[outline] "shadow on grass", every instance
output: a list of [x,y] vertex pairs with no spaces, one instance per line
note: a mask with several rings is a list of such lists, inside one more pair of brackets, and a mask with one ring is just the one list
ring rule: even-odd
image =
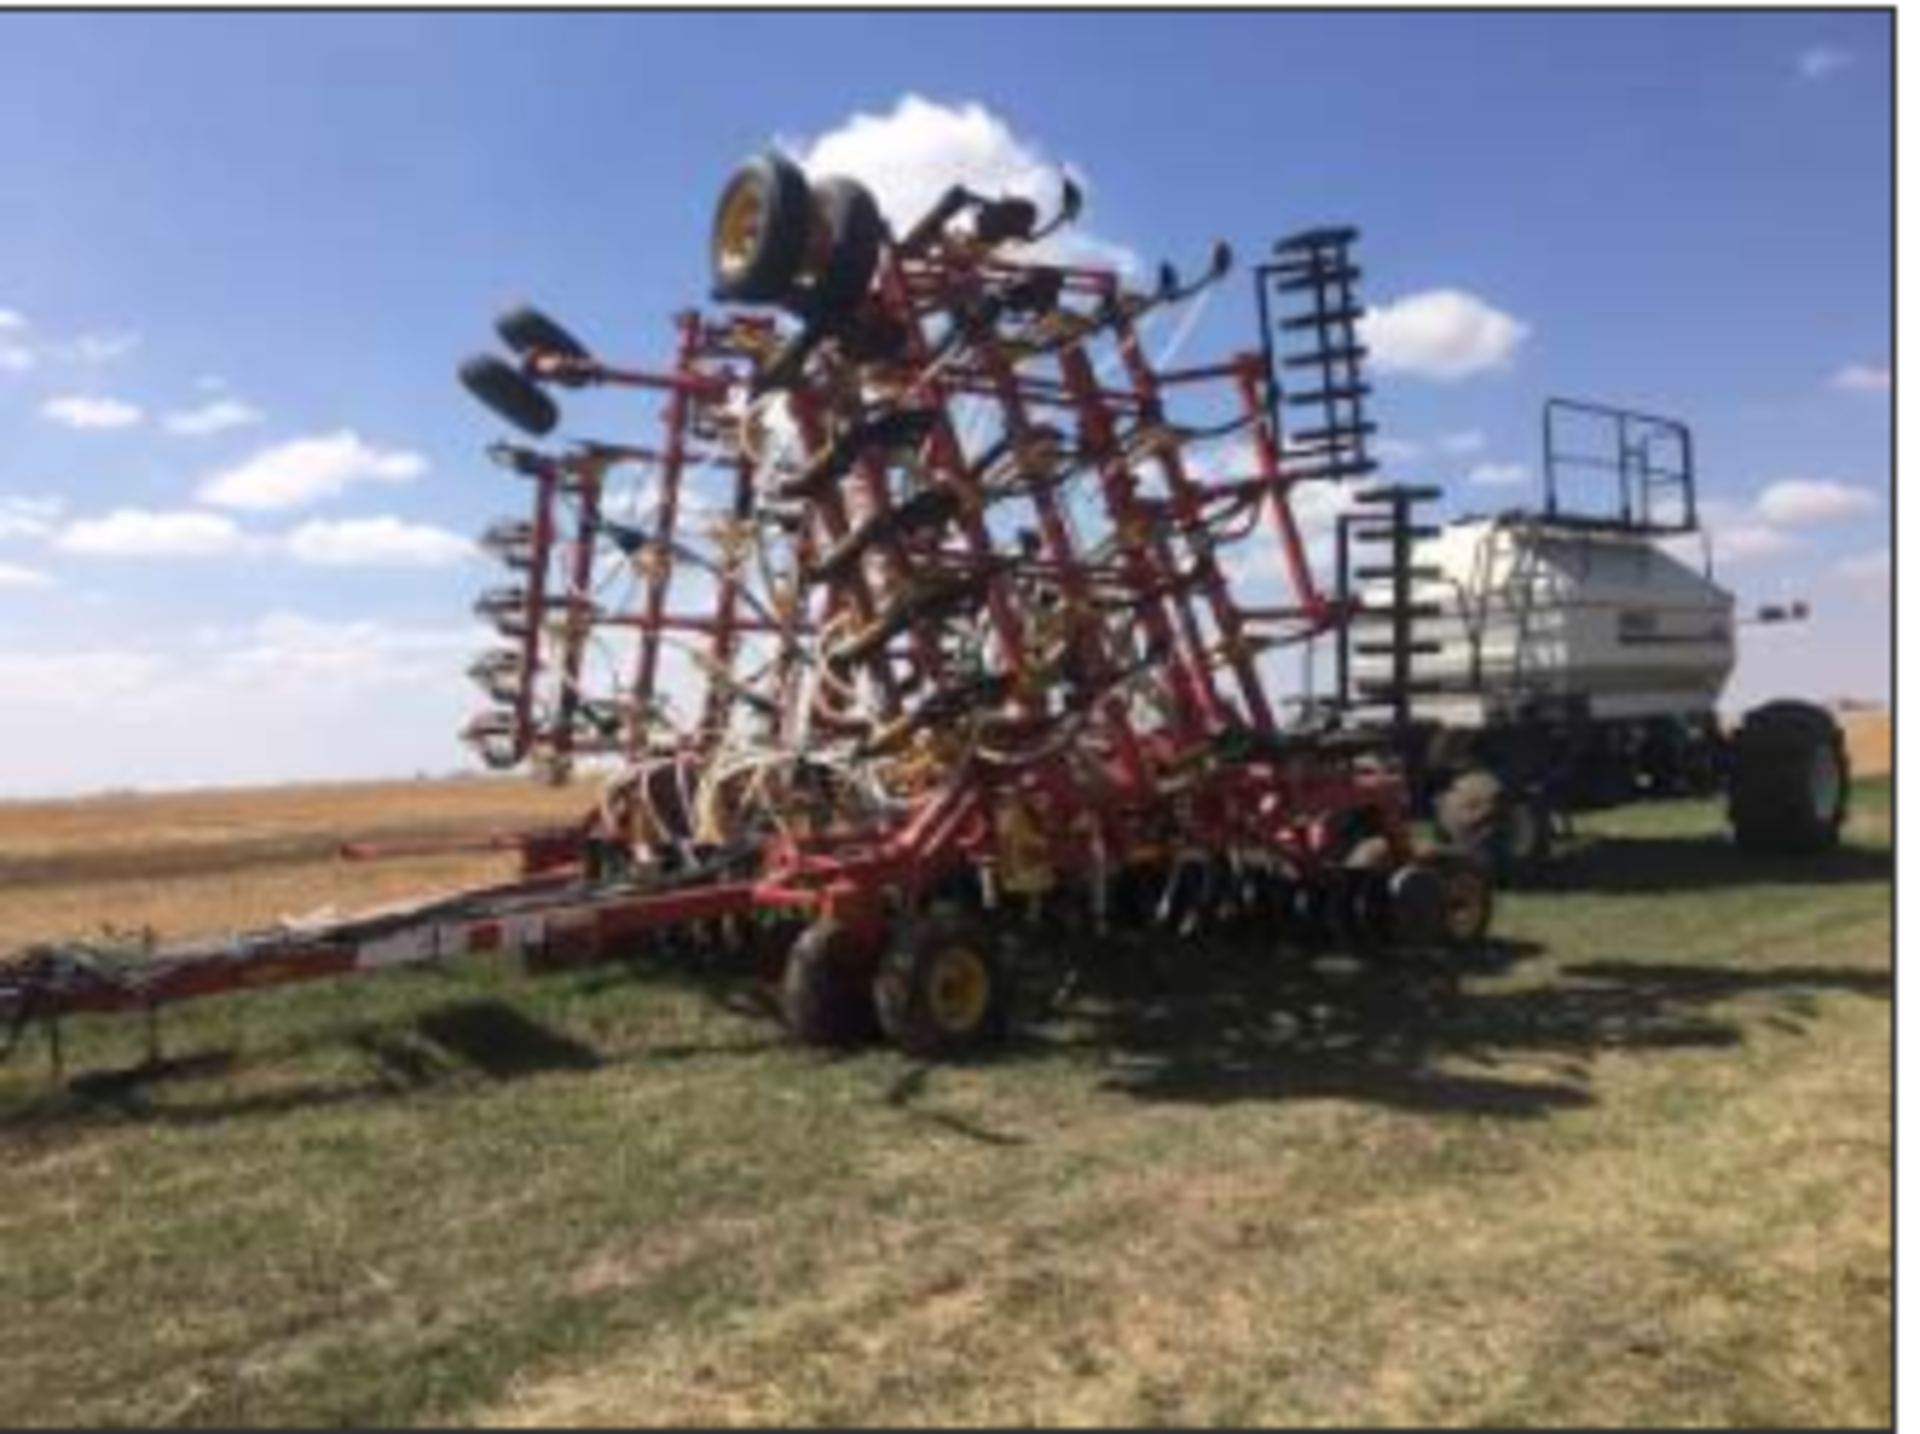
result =
[[[1340,969],[1258,962],[1236,955],[1147,993],[1099,988],[1056,1029],[1050,1045],[1095,1050],[1115,1067],[1106,1085],[1138,1099],[1199,1104],[1334,1099],[1437,1114],[1533,1120],[1595,1102],[1586,1078],[1587,1063],[1604,1052],[1724,1049],[1740,1045],[1751,1021],[1799,1030],[1815,1016],[1818,996],[1836,992],[1889,1000],[1892,976],[1886,971],[1805,965],[1754,968],[1599,960],[1564,967],[1539,985],[1475,988],[1452,972],[1344,964]],[[1754,997],[1765,1004],[1735,1012],[1721,1008]],[[1522,960],[1530,952],[1509,947],[1506,956]]]
[[[403,1027],[364,1025],[245,1058],[230,1049],[149,1061],[136,1066],[76,1075],[68,1084],[0,1121],[0,1131],[105,1117],[169,1126],[207,1126],[239,1118],[362,1104],[470,1085],[475,1075],[490,1083],[506,1083],[545,1073],[591,1071],[603,1064],[594,1049],[529,1017],[523,1011],[498,1000],[476,1000],[434,1007]],[[325,1044],[345,1045],[365,1059],[368,1070],[349,1079],[265,1089],[209,1091],[177,1104],[154,1098],[169,1088],[201,1082],[232,1081],[286,1057]]]
[[1546,889],[1604,894],[1677,894],[1769,885],[1822,886],[1885,884],[1891,892],[1895,863],[1890,849],[1845,845],[1817,856],[1769,857],[1744,853],[1729,839],[1641,836],[1598,839],[1566,855],[1539,884]]
[[[1109,1088],[1143,1100],[1206,1104],[1253,1100],[1343,1100],[1429,1113],[1526,1120],[1592,1104],[1585,1066],[1601,1052],[1731,1048],[1758,1024],[1798,1031],[1817,1017],[1817,999],[1828,992],[1889,999],[1892,976],[1883,970],[1812,965],[1750,966],[1592,959],[1560,967],[1535,982],[1469,980],[1521,967],[1542,949],[1512,942],[1491,942],[1483,959],[1461,965],[1313,960],[1232,943],[1204,946],[1135,939],[1104,944],[1068,1010],[1030,1022],[993,1062],[1093,1061]],[[635,1046],[611,1057],[495,998],[433,1007],[407,1023],[340,1026],[244,1059],[224,1052],[77,1078],[66,1091],[0,1117],[0,1132],[99,1119],[196,1126],[247,1117],[457,1092],[547,1073],[587,1073],[609,1064],[638,1066],[755,1057],[787,1043],[750,961],[684,960],[659,951],[573,975],[579,995],[651,984],[691,992],[758,1025],[707,1041]],[[947,1126],[951,1134],[987,1144],[1019,1144],[1019,1139],[923,1107],[927,1071],[909,1067],[883,1098],[888,1105]],[[269,1083],[288,1058],[345,1046],[362,1058],[359,1070],[289,1084]],[[1885,875],[1877,853],[1835,854],[1844,871],[1858,857]],[[163,1086],[202,1083],[186,1099],[166,1100]],[[1707,843],[1638,843],[1633,848],[1672,846],[1699,852]]]

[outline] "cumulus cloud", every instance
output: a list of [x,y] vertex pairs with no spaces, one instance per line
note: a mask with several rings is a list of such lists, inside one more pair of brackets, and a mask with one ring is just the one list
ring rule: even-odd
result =
[[[1019,196],[1036,202],[1045,214],[1059,203],[1062,177],[1071,168],[1051,156],[1039,142],[1016,132],[1006,120],[979,102],[943,103],[909,92],[888,113],[858,113],[829,133],[789,144],[798,162],[813,176],[846,175],[869,186],[890,222],[899,229],[913,225],[956,183],[990,196]],[[1076,229],[1060,236],[1048,246],[1055,257],[1110,264],[1123,269],[1137,268],[1137,256],[1124,246]],[[1074,170],[1075,181],[1087,189],[1086,178]]]
[[1434,442],[1439,452],[1451,456],[1468,456],[1483,451],[1488,443],[1483,431],[1471,429],[1442,434]]
[[1449,382],[1509,367],[1530,333],[1529,325],[1468,291],[1446,288],[1417,293],[1368,311],[1361,323],[1362,336],[1379,371]]
[[1766,523],[1743,520],[1738,520],[1711,528],[1710,539],[1716,563],[1741,564],[1767,560],[1797,551],[1804,546],[1800,539]]
[[0,561],[0,592],[48,588],[55,585],[53,579],[47,574],[37,569]]
[[1488,487],[1509,487],[1523,485],[1530,476],[1530,471],[1526,464],[1514,462],[1486,462],[1474,466],[1467,474],[1467,481],[1471,484]]
[[1887,367],[1861,363],[1844,365],[1829,378],[1829,386],[1836,390],[1853,393],[1883,393],[1891,390],[1892,380],[1891,370]]
[[62,551],[91,557],[179,559],[224,557],[243,551],[249,541],[235,522],[224,515],[188,510],[166,512],[124,507],[103,517],[73,521],[60,531],[53,544]]
[[[474,699],[460,660],[485,643],[485,635],[469,627],[420,628],[375,621],[332,622],[280,611],[245,624],[95,648],[0,649],[0,689],[7,693],[8,742],[0,745],[0,791],[24,796],[128,786],[150,788],[354,778],[471,769],[472,761],[455,736]],[[366,722],[369,708],[377,708],[382,720]],[[350,727],[355,741],[338,740]]]
[[142,335],[132,331],[97,331],[62,340],[35,332],[24,314],[14,309],[0,308],[0,373],[23,374],[40,367],[43,363],[83,368],[98,368],[120,361],[134,352],[142,342]]
[[1852,52],[1840,46],[1829,44],[1820,44],[1803,49],[1795,57],[1796,71],[1804,81],[1819,82],[1830,78],[1851,67],[1857,59]]
[[55,357],[65,362],[81,366],[97,367],[119,362],[134,353],[143,341],[139,333],[132,331],[102,331],[82,334],[57,347]]
[[1789,527],[1813,525],[1847,520],[1876,512],[1881,504],[1878,496],[1870,489],[1824,479],[1784,479],[1768,485],[1755,502],[1755,512],[1764,522]]
[[194,407],[167,413],[160,422],[168,432],[182,437],[205,437],[255,425],[263,421],[264,415],[256,408],[233,398],[218,398]]
[[48,421],[79,431],[107,431],[127,429],[139,425],[145,417],[142,407],[113,397],[75,394],[58,396],[45,401],[39,411]]
[[37,356],[26,339],[27,319],[17,310],[0,308],[0,373],[18,374],[28,372],[37,365]]
[[0,496],[0,540],[45,538],[53,533],[57,521],[65,510],[65,501],[57,497]]
[[215,506],[250,511],[270,511],[308,506],[335,496],[359,484],[406,484],[427,472],[427,460],[417,452],[376,447],[347,429],[328,434],[301,438],[270,447],[207,480],[198,491],[199,500]]
[[335,521],[311,521],[293,530],[286,538],[286,549],[295,560],[311,565],[334,567],[438,567],[454,564],[474,556],[476,549],[469,539],[443,529],[427,525],[410,523],[390,516]]

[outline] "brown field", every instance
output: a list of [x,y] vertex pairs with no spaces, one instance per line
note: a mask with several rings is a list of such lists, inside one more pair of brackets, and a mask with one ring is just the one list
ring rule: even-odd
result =
[[1851,763],[1856,776],[1869,777],[1891,774],[1893,761],[1893,717],[1889,711],[1857,711],[1843,714],[1842,723],[1846,735]]
[[334,906],[348,909],[511,873],[512,859],[484,854],[344,862],[337,854],[344,841],[407,842],[473,837],[578,819],[592,799],[585,789],[554,790],[519,781],[462,780],[356,784],[102,797],[73,801],[0,803],[0,952],[29,942],[112,927],[136,930],[151,927],[167,938],[268,921]]

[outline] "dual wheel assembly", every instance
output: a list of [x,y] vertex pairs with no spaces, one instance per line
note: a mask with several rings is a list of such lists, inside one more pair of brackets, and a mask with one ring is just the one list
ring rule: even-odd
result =
[[850,1047],[881,1036],[915,1059],[950,1060],[984,1049],[1006,1036],[1013,1000],[1010,971],[996,933],[986,921],[956,912],[938,911],[896,929],[877,956],[840,924],[825,918],[804,929],[789,951],[781,984],[782,1010],[791,1032],[806,1045]]
[[[917,1060],[963,1060],[1004,1040],[1013,1023],[1015,977],[1006,940],[988,917],[964,910],[941,908],[896,927],[878,950],[829,917],[804,928],[787,952],[780,983],[781,1010],[792,1034],[805,1045],[844,1049],[882,1038]],[[1307,918],[1320,936],[1362,957],[1455,956],[1482,947],[1493,917],[1493,883],[1481,862],[1443,852],[1401,867],[1371,864],[1357,851],[1354,860],[1316,888]]]

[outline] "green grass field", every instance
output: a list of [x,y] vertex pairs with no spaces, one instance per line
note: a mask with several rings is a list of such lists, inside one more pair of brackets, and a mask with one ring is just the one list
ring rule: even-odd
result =
[[102,1079],[142,1054],[137,1025],[82,1027],[70,1036],[79,1087],[54,1090],[34,1049],[0,1071],[0,1407],[9,1422],[1176,1422],[1856,1424],[1891,1418],[1891,817],[1884,782],[1862,791],[1851,847],[1814,864],[1754,864],[1734,855],[1708,806],[1645,809],[1595,823],[1551,890],[1510,896],[1498,921],[1506,959],[1457,980],[1338,967],[1312,972],[1267,950],[1205,951],[1145,937],[1122,943],[1115,975],[991,1062],[921,1069],[884,1050],[835,1060],[787,1047],[741,982],[639,965],[532,980],[488,969],[218,1001],[168,1018],[166,1080]]

